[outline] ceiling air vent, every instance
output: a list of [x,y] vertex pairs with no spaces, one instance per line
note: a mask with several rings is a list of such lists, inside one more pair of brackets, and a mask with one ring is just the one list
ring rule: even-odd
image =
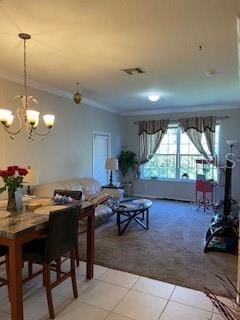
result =
[[134,68],[129,68],[123,69],[121,70],[125,72],[129,75],[131,75],[142,74],[146,72],[139,67],[132,67]]

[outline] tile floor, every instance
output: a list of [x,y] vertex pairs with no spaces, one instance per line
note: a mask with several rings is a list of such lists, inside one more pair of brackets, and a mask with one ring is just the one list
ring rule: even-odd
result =
[[[77,270],[77,276],[79,295],[78,299],[72,299],[72,290],[70,280],[67,280],[53,290],[53,295],[56,317],[56,319],[63,320],[161,320],[221,320],[223,319],[214,308],[206,296],[201,292],[150,279],[132,274],[111,269],[96,265],[94,271],[94,279],[89,281],[85,281],[85,263],[82,261],[80,266]],[[49,319],[45,292],[41,285],[41,278],[38,277],[24,285],[24,320],[42,320]],[[0,320],[10,320],[10,307],[8,302],[6,286],[0,289]]]

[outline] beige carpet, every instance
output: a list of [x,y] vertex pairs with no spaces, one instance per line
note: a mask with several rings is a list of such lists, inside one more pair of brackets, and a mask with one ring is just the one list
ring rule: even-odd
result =
[[[229,254],[223,253],[210,252],[206,254],[203,253],[203,240],[211,218],[211,214],[193,210],[189,204],[171,201],[158,200],[154,200],[152,208],[150,210],[150,228],[147,232],[134,222],[130,225],[125,234],[120,237],[117,234],[116,218],[114,215],[109,222],[96,229],[95,256],[95,263],[112,268],[125,271],[152,278],[187,287],[200,290],[206,285],[216,293],[225,295],[225,291],[215,276],[227,274],[236,284],[237,262],[237,256]],[[83,252],[86,244],[85,235],[82,235],[80,239],[80,246],[81,258],[85,259]]]

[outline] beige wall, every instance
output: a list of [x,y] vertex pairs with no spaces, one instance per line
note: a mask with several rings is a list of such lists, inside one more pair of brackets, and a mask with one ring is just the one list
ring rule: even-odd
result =
[[[220,136],[220,150],[219,158],[221,162],[225,162],[224,155],[229,152],[229,148],[226,143],[226,139],[233,138],[239,140],[239,142],[235,149],[235,152],[240,158],[240,109],[229,109],[229,110],[183,113],[176,113],[160,115],[144,116],[136,116],[126,117],[124,124],[124,145],[130,150],[135,151],[138,155],[138,146],[137,125],[133,123],[138,120],[159,119],[163,118],[172,119],[176,119],[194,116],[206,116],[210,115],[215,116],[229,116],[229,119],[225,119],[221,121]],[[134,193],[136,194],[145,196],[150,195],[158,197],[162,197],[188,200],[194,199],[194,190],[195,186],[193,183],[183,182],[162,181],[148,180],[142,180],[140,179],[135,181],[134,186]],[[240,199],[240,164],[233,171],[233,195],[236,199]],[[218,197],[221,197],[223,193],[223,187],[218,187]]]
[[[29,89],[29,93],[35,96],[39,102],[39,106],[38,110],[42,113],[54,113],[56,116],[56,124],[49,136],[43,141],[37,138],[33,141],[29,141],[24,134],[17,136],[14,141],[10,140],[1,127],[0,130],[0,168],[4,166],[13,164],[28,165],[35,167],[39,171],[40,179],[40,183],[74,177],[92,176],[92,133],[95,131],[111,133],[112,151],[113,156],[118,155],[122,145],[127,146],[129,150],[138,152],[137,126],[132,123],[141,119],[156,119],[162,117],[172,119],[177,119],[181,117],[203,115],[209,115],[222,116],[229,115],[229,119],[222,120],[220,134],[220,160],[224,161],[224,154],[228,151],[228,147],[224,141],[228,138],[233,138],[240,139],[240,109],[203,112],[141,116],[122,117],[113,113],[82,104],[76,105],[70,100],[51,94],[37,90]],[[149,195],[182,199],[194,198],[194,184],[183,182],[173,182],[146,180],[139,180],[134,183],[135,194]],[[22,93],[22,86],[13,82],[0,79],[0,106],[10,107],[14,95]],[[234,169],[233,180],[233,193],[235,198],[240,198],[240,167]],[[237,153],[240,157],[240,142],[236,149]]]
[[[56,122],[51,134],[42,141],[36,137],[35,141],[29,141],[24,133],[16,136],[13,142],[0,126],[0,168],[9,165],[14,164],[34,167],[39,171],[40,179],[39,183],[74,177],[92,176],[92,133],[95,131],[111,133],[112,151],[112,155],[117,156],[121,147],[122,123],[122,117],[113,113],[82,104],[77,105],[70,100],[48,93],[33,89],[29,89],[29,94],[33,95],[39,101],[39,107],[34,107],[42,113],[52,113],[56,115]],[[23,92],[22,86],[16,83],[0,79],[0,107],[4,106],[13,109],[11,105],[12,101],[12,97]]]

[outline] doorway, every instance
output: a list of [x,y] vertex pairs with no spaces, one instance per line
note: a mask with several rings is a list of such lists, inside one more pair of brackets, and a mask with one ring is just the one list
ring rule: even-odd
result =
[[106,169],[105,168],[106,159],[111,156],[111,137],[110,133],[104,133],[94,132],[93,135],[93,174],[92,172],[93,178],[94,178],[102,184],[100,185],[106,185],[108,181],[108,174]]

